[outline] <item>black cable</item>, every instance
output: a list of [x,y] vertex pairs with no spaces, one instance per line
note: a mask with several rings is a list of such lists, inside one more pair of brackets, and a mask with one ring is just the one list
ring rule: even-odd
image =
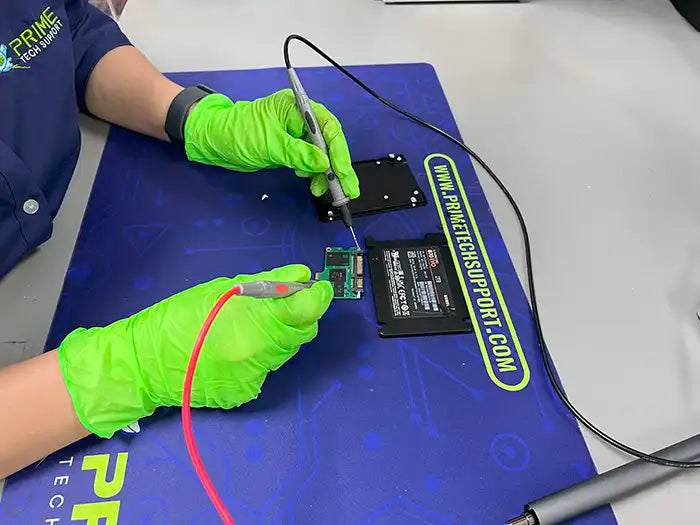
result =
[[[300,35],[292,34],[285,39],[283,47],[283,51],[285,66],[287,69],[291,69],[291,64],[289,54],[289,45],[291,41],[296,39],[306,43],[308,45],[313,48],[317,47]],[[317,53],[323,53],[317,48],[316,48]]]
[[619,441],[597,427],[590,421],[573,405],[564,392],[556,377],[550,355],[546,345],[537,304],[529,236],[523,216],[514,198],[504,184],[487,164],[467,145],[448,133],[413,114],[397,106],[374,91],[305,37],[293,33],[287,37],[284,43],[284,58],[286,67],[290,69],[289,50],[289,45],[292,40],[297,40],[308,46],[361,88],[383,104],[411,120],[443,136],[464,150],[484,169],[499,188],[510,204],[517,218],[523,238],[525,250],[526,268],[530,301],[540,350],[548,378],[561,401],[582,425],[606,443],[630,455],[648,462],[670,467],[681,468],[700,468],[700,462],[677,461],[642,452]]

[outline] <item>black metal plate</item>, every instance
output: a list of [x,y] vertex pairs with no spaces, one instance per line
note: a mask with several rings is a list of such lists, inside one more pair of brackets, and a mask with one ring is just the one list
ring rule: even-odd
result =
[[[350,205],[352,216],[361,216],[427,205],[427,198],[418,185],[412,172],[404,156],[400,154],[392,154],[384,158],[355,162],[353,166],[359,178],[361,191],[360,197],[351,201]],[[318,216],[321,221],[326,222],[334,220],[337,216],[337,212],[332,206],[331,199],[327,193],[320,197],[315,199]]]

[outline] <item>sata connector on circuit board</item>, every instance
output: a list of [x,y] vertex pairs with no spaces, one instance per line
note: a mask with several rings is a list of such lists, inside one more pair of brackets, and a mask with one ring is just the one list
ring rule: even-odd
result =
[[334,291],[334,298],[339,299],[360,299],[364,289],[364,277],[363,270],[364,256],[362,251],[355,248],[346,249],[333,247],[327,247],[325,253],[325,266],[323,271],[316,274],[316,280],[327,280],[333,285]]

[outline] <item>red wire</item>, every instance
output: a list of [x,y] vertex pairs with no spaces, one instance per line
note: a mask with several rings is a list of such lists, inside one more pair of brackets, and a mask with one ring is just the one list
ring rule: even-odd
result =
[[216,316],[227,301],[232,297],[240,293],[240,288],[236,286],[228,291],[217,301],[205,320],[194,345],[188,366],[185,378],[182,401],[182,423],[185,441],[194,468],[205,490],[225,525],[235,525],[235,524],[209,477],[204,466],[196,446],[192,427],[190,406],[192,385],[197,361],[206,337]]

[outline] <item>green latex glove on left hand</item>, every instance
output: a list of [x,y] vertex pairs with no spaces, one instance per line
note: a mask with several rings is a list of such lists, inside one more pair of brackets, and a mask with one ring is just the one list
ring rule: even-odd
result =
[[[310,278],[310,269],[301,265],[291,265],[255,275],[240,275],[234,278],[218,278],[176,294],[132,316],[102,328],[78,329],[69,334],[60,345],[59,356],[63,375],[79,419],[88,430],[102,437],[108,437],[128,424],[152,414],[158,406],[176,406],[181,404],[185,374],[195,340],[207,315],[218,299],[236,284],[259,279],[302,283]],[[328,308],[333,296],[333,289],[329,282],[322,281],[287,298],[264,299],[233,297],[221,309],[204,343],[194,376],[191,406],[196,407],[229,408],[243,404],[257,397],[268,373],[280,367],[317,334],[318,320]]]
[[[311,192],[318,197],[327,191],[327,184],[323,173],[329,168],[329,159],[319,148],[303,140],[306,133],[303,120],[296,106],[294,95],[289,88],[251,102],[243,101],[234,102],[222,94],[213,94],[204,98],[194,107],[185,124],[185,150],[190,160],[238,171],[247,172],[283,166],[293,168],[298,176],[311,178]],[[340,124],[336,117],[322,105],[312,102],[313,108],[329,150],[330,162],[347,196],[352,199],[360,195],[359,182],[351,164],[350,153]]]

